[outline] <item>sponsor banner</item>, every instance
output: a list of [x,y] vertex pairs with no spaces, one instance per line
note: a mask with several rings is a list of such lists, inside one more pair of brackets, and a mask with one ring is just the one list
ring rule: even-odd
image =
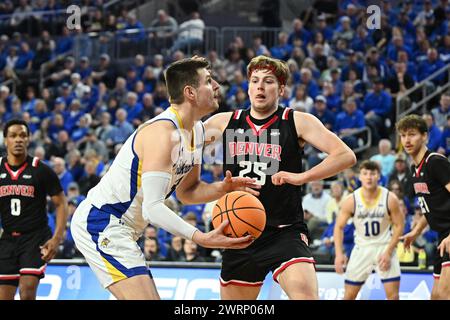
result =
[[[38,289],[37,298],[43,300],[103,300],[114,299],[110,292],[102,287],[89,267],[84,265],[49,265],[46,270],[46,276],[41,281]],[[153,267],[151,269],[159,293],[162,299],[169,300],[215,300],[220,299],[220,285],[219,281],[220,269],[214,268],[208,269]],[[432,273],[409,273],[402,273],[400,289],[400,300],[429,300],[433,282]],[[323,300],[339,300],[343,298],[344,292],[344,277],[333,272],[318,271],[319,297]],[[377,274],[372,274],[361,290],[358,299],[369,300],[385,300],[384,288]],[[263,300],[284,300],[288,298],[278,284],[274,282],[270,273],[265,280],[258,299]],[[20,298],[16,294],[16,299]]]

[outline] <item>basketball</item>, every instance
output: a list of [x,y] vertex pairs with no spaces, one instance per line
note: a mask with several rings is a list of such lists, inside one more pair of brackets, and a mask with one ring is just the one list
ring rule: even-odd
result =
[[266,221],[266,214],[263,206],[259,199],[249,193],[241,191],[235,191],[225,195],[218,200],[213,210],[212,217],[212,222],[215,229],[225,220],[229,220],[229,224],[225,227],[224,232],[225,236],[236,238],[251,235],[256,239],[260,236],[265,227]]

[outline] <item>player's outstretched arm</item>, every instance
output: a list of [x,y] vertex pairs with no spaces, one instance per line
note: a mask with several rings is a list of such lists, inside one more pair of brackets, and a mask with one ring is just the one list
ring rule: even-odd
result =
[[56,224],[54,234],[52,238],[50,239],[40,247],[43,260],[47,262],[54,258],[57,252],[60,243],[64,238],[67,221],[68,211],[67,200],[62,190],[60,193],[51,197],[51,199],[56,208]]
[[379,264],[380,270],[385,271],[389,269],[392,255],[396,248],[402,234],[403,234],[405,219],[404,214],[400,210],[398,197],[393,193],[389,191],[388,198],[388,207],[390,214],[392,225],[392,236],[390,241],[386,249],[379,259]]
[[354,204],[354,198],[352,193],[345,199],[341,207],[341,209],[336,219],[333,235],[335,248],[335,269],[338,274],[344,274],[344,268],[347,262],[347,258],[345,254],[343,246],[344,230],[348,220],[351,218],[353,212]]
[[229,122],[231,117],[233,113],[231,112],[225,112],[221,113],[218,113],[209,118],[204,122],[205,134],[205,144],[210,144],[215,142],[222,143],[222,135]]
[[170,121],[159,121],[141,129],[136,135],[134,147],[142,164],[141,184],[143,195],[143,199],[142,210],[144,219],[149,223],[162,228],[175,235],[181,236],[186,239],[190,239],[202,246],[212,248],[242,248],[248,246],[252,241],[251,236],[244,237],[233,239],[228,238],[219,231],[225,228],[215,230],[205,234],[190,224],[186,222],[163,203],[171,185],[171,172],[174,160],[172,157],[177,155],[177,145],[179,141],[178,133]]
[[352,166],[356,163],[356,157],[353,151],[341,140],[332,132],[327,129],[316,117],[310,114],[294,111],[294,117],[298,138],[312,145],[321,151],[329,154],[322,162],[309,170],[305,172],[297,174],[283,171],[281,171],[272,176],[272,182],[276,185],[280,185],[286,183],[297,185],[301,185],[313,181],[324,179],[335,175],[345,169]]

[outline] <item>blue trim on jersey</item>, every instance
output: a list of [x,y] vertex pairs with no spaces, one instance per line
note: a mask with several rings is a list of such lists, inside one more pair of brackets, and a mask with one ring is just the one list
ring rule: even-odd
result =
[[356,281],[345,280],[345,284],[356,286],[360,286],[364,284],[365,281],[358,282]]
[[385,279],[381,279],[381,282],[384,283],[391,282],[400,281],[400,276],[398,277]]
[[123,203],[107,204],[103,205],[100,209],[97,209],[102,213],[107,213],[111,215],[113,215],[119,219],[122,217],[122,216],[128,209],[131,204],[132,200]]
[[[131,202],[134,198],[137,192],[138,185],[138,181],[139,159],[136,155],[133,159],[131,167],[130,178],[130,205],[131,203]],[[128,205],[127,209],[130,206]]]
[[148,267],[136,267],[128,269],[110,255],[105,253],[99,248],[98,243],[99,233],[104,231],[107,226],[110,222],[110,213],[92,206],[87,219],[87,230],[91,236],[91,240],[92,239],[96,245],[96,249],[100,254],[104,258],[113,266],[122,273],[129,278],[136,275],[146,274],[150,274]]

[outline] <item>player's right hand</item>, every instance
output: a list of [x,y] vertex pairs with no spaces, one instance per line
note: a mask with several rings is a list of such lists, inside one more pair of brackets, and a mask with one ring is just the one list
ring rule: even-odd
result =
[[335,269],[336,273],[341,274],[345,273],[344,272],[344,269],[346,265],[347,261],[347,257],[345,255],[341,254],[336,254],[335,259],[334,266],[335,264]]
[[228,225],[229,221],[225,220],[215,229],[207,233],[205,233],[198,231],[195,232],[192,240],[202,247],[209,248],[234,249],[242,249],[247,247],[254,241],[254,237],[250,235],[244,237],[234,238],[228,237],[224,235],[224,228]]
[[415,240],[417,236],[415,232],[411,231],[410,232],[404,235],[399,238],[401,240],[403,240],[404,249],[405,253],[407,251],[409,252],[411,248],[411,245]]

